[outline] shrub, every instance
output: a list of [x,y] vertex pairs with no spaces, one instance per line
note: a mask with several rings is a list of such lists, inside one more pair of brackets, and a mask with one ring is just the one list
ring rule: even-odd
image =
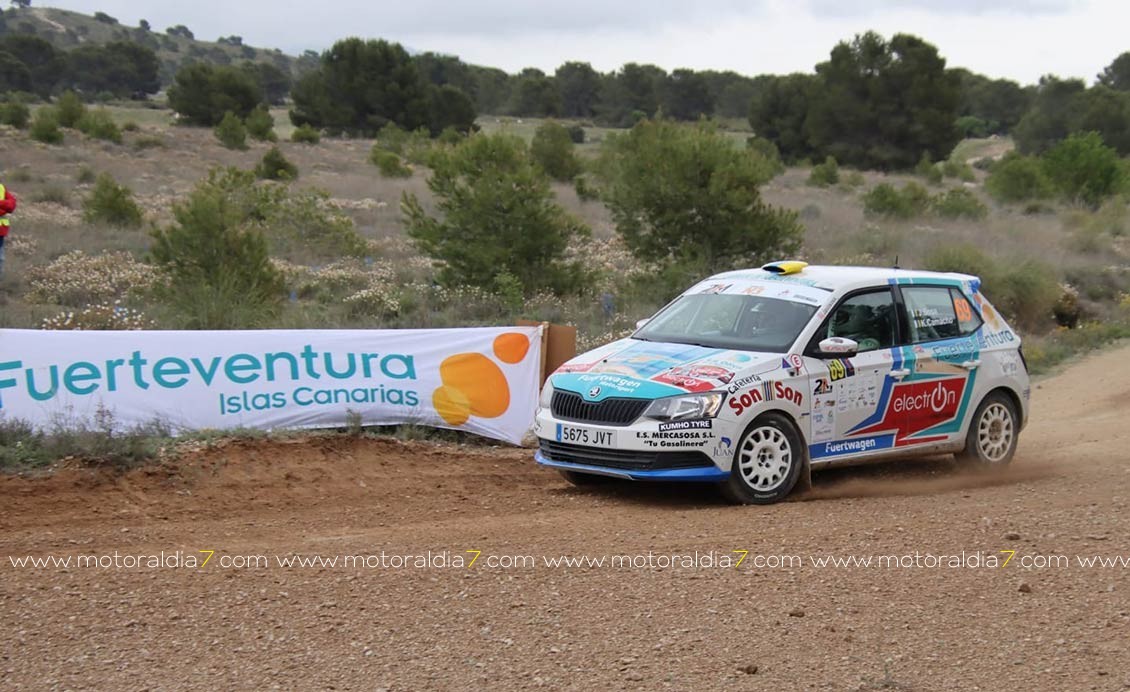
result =
[[142,223],[142,211],[133,199],[132,191],[124,185],[118,185],[109,174],[100,174],[91,193],[83,202],[84,219],[91,223],[102,223],[122,227],[139,227]]
[[30,118],[30,110],[23,102],[11,100],[0,104],[0,124],[8,125],[17,129],[25,129],[28,125]]
[[103,109],[86,112],[77,123],[77,128],[86,135],[92,138],[108,141],[119,144],[123,141],[121,131],[107,110]]
[[574,152],[574,145],[567,129],[560,124],[550,121],[542,124],[536,129],[530,147],[531,156],[553,180],[570,181],[581,173],[581,166]]
[[134,149],[139,151],[156,148],[163,148],[167,145],[165,141],[161,136],[155,135],[142,135],[133,140],[132,145]]
[[157,278],[152,266],[139,262],[128,252],[108,252],[91,256],[80,250],[74,250],[57,258],[47,265],[28,268],[29,289],[26,295],[29,302],[77,307],[90,304],[111,302],[124,296],[141,294],[153,286]]
[[935,214],[946,218],[954,219],[963,218],[978,220],[985,218],[988,213],[988,208],[969,190],[959,188],[937,195],[930,204]]
[[685,125],[667,121],[644,121],[625,134],[606,138],[597,168],[606,181],[602,196],[609,208],[617,230],[632,253],[643,261],[678,264],[712,271],[739,266],[755,266],[773,256],[791,256],[800,247],[803,230],[795,212],[770,205],[761,196],[759,188],[774,176],[775,168],[766,160],[734,146],[732,140],[707,122]]
[[578,124],[572,124],[567,128],[570,139],[575,144],[583,144],[586,140],[586,134],[584,128]]
[[237,67],[199,62],[195,62],[181,68],[176,74],[174,84],[168,88],[168,106],[179,114],[185,123],[209,127],[217,126],[230,111],[238,117],[246,117],[262,101],[262,89],[258,82],[247,70]]
[[75,128],[83,117],[87,112],[86,107],[82,100],[74,91],[68,90],[61,95],[57,100],[55,106],[59,126],[67,128]]
[[412,169],[404,165],[400,157],[394,152],[380,148],[379,145],[374,145],[370,155],[370,161],[377,166],[382,176],[388,178],[407,178],[412,176]]
[[394,123],[390,122],[378,131],[374,147],[392,152],[400,155],[404,153],[404,148],[408,141],[410,133],[401,128]]
[[915,182],[909,182],[900,190],[896,190],[891,184],[881,183],[865,194],[863,198],[865,213],[872,216],[877,216],[902,219],[909,219],[921,215],[926,212],[930,204],[930,197],[925,188]]
[[576,238],[590,234],[588,229],[558,206],[544,172],[533,160],[521,138],[503,134],[473,136],[455,148],[439,150],[433,158],[433,173],[427,185],[435,197],[439,217],[430,216],[414,194],[405,194],[402,203],[408,234],[427,255],[443,262],[439,279],[444,283],[494,289],[500,274],[508,273],[519,282],[527,296],[544,287],[559,292],[576,291],[584,282],[581,264],[565,261],[566,250]]
[[121,305],[120,301],[106,302],[86,306],[78,310],[62,312],[53,317],[45,318],[40,328],[50,330],[114,330],[112,331],[153,329],[158,325],[141,311]]
[[931,185],[940,185],[943,180],[943,173],[941,169],[933,163],[928,153],[924,152],[914,170],[917,175],[923,178]]
[[207,180],[198,185],[185,202],[173,206],[174,224],[153,232],[152,258],[168,277],[168,283],[159,287],[158,296],[171,310],[180,326],[197,329],[220,329],[259,326],[276,314],[283,298],[283,275],[270,263],[267,241],[263,232],[256,224],[255,207],[249,204],[246,191],[251,189],[251,177],[242,171],[212,171]]
[[1068,201],[1084,203],[1096,209],[1104,200],[1121,190],[1123,182],[1122,164],[1117,152],[1104,144],[1101,137],[1094,132],[1072,134],[1046,152],[1042,158],[1043,170],[1047,177]]
[[1019,202],[1048,199],[1053,193],[1053,187],[1038,159],[1011,152],[992,165],[985,183],[985,188],[992,197],[1001,202]]
[[30,125],[29,136],[34,140],[48,144],[61,144],[64,140],[64,136],[58,125],[57,116],[53,108],[44,106],[37,110]]
[[258,141],[263,141],[276,142],[278,138],[274,130],[274,120],[266,106],[261,104],[253,109],[246,119],[245,124],[247,132],[252,138]]
[[241,120],[233,112],[228,111],[214,130],[215,135],[225,148],[237,150],[246,150],[248,147],[246,143],[247,130]]
[[31,196],[32,201],[38,203],[51,203],[66,206],[70,206],[70,197],[68,191],[64,188],[54,185],[50,185],[41,189]]
[[132,120],[128,120],[121,126],[122,132],[128,132],[132,133],[140,131],[140,127],[137,122]]
[[840,181],[838,165],[834,157],[828,156],[823,163],[813,167],[807,182],[810,185],[818,187],[826,187],[835,185]]
[[599,200],[599,192],[589,181],[585,175],[579,175],[574,178],[574,191],[578,198],[584,202]]
[[306,123],[294,129],[291,136],[291,141],[296,143],[313,144],[320,144],[320,135],[319,131]]
[[947,177],[956,178],[963,182],[973,182],[977,179],[972,169],[968,164],[952,156],[943,162],[942,167],[943,174]]
[[298,178],[298,168],[286,158],[276,145],[268,151],[257,166],[255,170],[257,177],[261,179],[278,180],[292,180]]
[[465,136],[464,134],[454,127],[449,126],[443,129],[437,137],[436,141],[442,144],[451,145],[456,145],[462,141]]
[[866,181],[863,175],[858,171],[852,171],[843,177],[843,184],[847,187],[852,189],[863,186]]
[[76,175],[76,182],[80,184],[89,184],[95,182],[97,178],[97,173],[90,165],[83,164]]

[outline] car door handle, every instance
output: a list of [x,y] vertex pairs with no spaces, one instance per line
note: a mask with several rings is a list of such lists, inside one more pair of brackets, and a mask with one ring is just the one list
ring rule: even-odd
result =
[[890,375],[894,380],[900,380],[910,375],[911,371],[908,369],[898,369],[890,371]]
[[978,358],[974,360],[969,360],[960,364],[964,369],[972,371],[980,366],[981,362]]

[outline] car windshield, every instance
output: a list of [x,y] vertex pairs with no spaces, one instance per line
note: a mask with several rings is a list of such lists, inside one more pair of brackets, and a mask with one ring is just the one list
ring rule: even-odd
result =
[[693,294],[680,297],[636,332],[633,338],[655,341],[694,344],[713,348],[783,353],[787,351],[816,311],[816,307],[780,299],[740,294]]

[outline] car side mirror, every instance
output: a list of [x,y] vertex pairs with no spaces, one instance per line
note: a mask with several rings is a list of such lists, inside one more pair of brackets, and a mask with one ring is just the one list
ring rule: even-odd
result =
[[838,357],[855,355],[859,349],[859,344],[854,340],[842,337],[829,337],[819,342],[818,347],[818,352],[820,356]]

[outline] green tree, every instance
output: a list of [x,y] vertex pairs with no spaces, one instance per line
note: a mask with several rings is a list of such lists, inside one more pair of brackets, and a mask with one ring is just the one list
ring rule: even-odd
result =
[[803,230],[794,212],[769,206],[762,200],[758,188],[772,177],[773,169],[764,158],[754,156],[708,124],[682,125],[667,121],[643,121],[628,133],[606,139],[598,168],[605,185],[604,196],[618,232],[636,257],[663,265],[684,264],[709,272],[740,266],[757,265],[768,258],[792,255],[799,247]]
[[1109,88],[1124,91],[1130,91],[1130,50],[1121,54],[1097,76],[1098,83]]
[[798,73],[785,76],[764,78],[761,88],[751,103],[749,119],[751,127],[759,139],[763,139],[776,145],[782,159],[791,162],[812,156],[814,152],[808,141],[804,126],[813,92],[817,89],[817,80],[814,76]]
[[1053,193],[1052,185],[1045,173],[1040,161],[1034,157],[1024,156],[1014,152],[1010,152],[993,165],[985,182],[986,191],[995,199],[1002,202],[1020,202],[1044,199],[1051,197]]
[[292,80],[289,74],[274,64],[265,62],[246,62],[239,66],[250,75],[259,85],[262,92],[261,99],[264,103],[272,105],[280,105],[284,103],[292,87]]
[[1096,208],[1107,198],[1119,191],[1123,183],[1123,168],[1117,152],[1104,144],[1100,134],[1093,132],[1072,134],[1046,152],[1042,159],[1043,168],[1048,178],[1063,196],[1070,201],[1082,202]]
[[981,122],[981,131],[977,136],[985,136],[989,134],[1005,134],[1012,130],[1031,106],[1034,90],[1026,89],[1013,81],[1004,79],[992,79],[961,68],[950,70],[960,78],[960,99],[958,113],[962,118],[974,118]]
[[159,76],[160,64],[156,55],[152,49],[131,41],[117,41],[102,45],[82,45],[67,53],[66,82],[73,89],[89,94],[108,92],[121,99],[157,92],[161,86]]
[[126,186],[118,184],[110,175],[104,173],[99,175],[90,194],[83,202],[83,217],[89,223],[103,223],[120,227],[140,227],[143,219],[141,209],[134,200],[132,191]]
[[214,329],[259,326],[278,311],[284,294],[283,276],[270,262],[267,238],[255,220],[263,213],[248,192],[254,179],[250,173],[230,169],[213,171],[193,192],[185,202],[174,206],[172,225],[153,231],[151,257],[170,279],[160,290],[160,297],[178,313],[184,326],[191,328]]
[[267,141],[274,142],[278,139],[274,129],[274,120],[268,109],[263,103],[255,107],[245,120],[245,124],[247,132],[253,139],[260,141]]
[[475,121],[477,116],[472,99],[465,93],[457,87],[448,84],[437,87],[432,85],[429,90],[429,130],[434,137],[445,130],[452,129],[464,134],[471,132],[476,128]]
[[1074,79],[1063,80],[1049,74],[1040,80],[1031,109],[1026,113],[1014,129],[1012,133],[1019,152],[1026,154],[1041,154],[1073,131],[1079,118],[1079,107],[1081,103],[1078,97],[1086,91],[1086,86],[1082,80]]
[[49,96],[55,87],[65,76],[67,64],[66,56],[45,39],[25,33],[10,33],[0,38],[0,50],[13,56],[27,68],[31,90],[43,97]]
[[259,179],[290,181],[298,178],[298,168],[285,157],[280,149],[276,146],[269,149],[255,169],[256,175]]
[[639,119],[653,117],[659,108],[663,85],[667,77],[666,71],[656,66],[627,63],[617,72],[606,79],[602,91],[602,100],[596,112],[601,122],[617,126],[630,126]]
[[74,128],[85,114],[87,110],[85,105],[79,96],[73,91],[67,89],[57,100],[55,104],[58,124],[62,127],[70,128]]
[[214,128],[214,134],[225,148],[239,150],[246,150],[248,147],[246,143],[247,132],[246,128],[240,118],[233,113],[228,111],[218,125]]
[[511,102],[508,110],[512,115],[528,117],[555,117],[560,114],[562,105],[560,95],[552,78],[535,68],[525,68],[516,78],[511,94]]
[[34,85],[30,70],[23,62],[6,50],[0,49],[0,92],[10,93],[17,92],[30,92],[34,90]]
[[291,121],[297,126],[307,124],[334,132],[347,132],[371,135],[390,122],[410,130],[429,125],[429,99],[425,82],[421,79],[414,62],[401,45],[384,41],[365,41],[352,37],[338,42],[322,56],[319,68],[300,78],[292,91],[294,107],[290,112]]
[[601,77],[587,62],[566,62],[556,69],[554,79],[560,94],[561,104],[561,115],[565,117],[588,118],[593,116],[600,97]]
[[246,71],[231,66],[215,66],[205,63],[192,63],[180,69],[175,76],[174,84],[169,88],[168,97],[170,107],[188,124],[211,127],[220,123],[229,111],[240,118],[245,118],[262,100],[260,87]]
[[817,66],[818,88],[811,92],[805,128],[809,143],[820,155],[832,155],[842,164],[865,168],[887,170],[912,168],[925,152],[934,160],[946,159],[960,138],[956,126],[959,92],[959,78],[944,67],[946,63],[934,46],[915,36],[898,33],[888,42],[873,31],[857,36],[851,43],[841,42],[832,51],[830,60]]
[[714,110],[714,100],[709,87],[709,83],[705,76],[690,69],[676,69],[669,75],[662,90],[664,114],[678,120],[694,120],[712,115]]
[[531,142],[530,151],[532,157],[552,179],[569,182],[583,171],[574,151],[574,145],[568,129],[558,123],[550,121],[542,124],[537,128]]
[[440,215],[432,217],[414,194],[405,193],[401,205],[410,235],[423,252],[444,263],[439,279],[448,285],[471,285],[491,289],[516,280],[527,295],[541,288],[566,293],[582,286],[583,268],[564,259],[566,249],[579,237],[589,235],[589,229],[562,209],[555,200],[545,173],[531,158],[523,140],[507,134],[477,135],[470,137],[457,147],[440,150],[432,159],[433,173],[428,182]]

